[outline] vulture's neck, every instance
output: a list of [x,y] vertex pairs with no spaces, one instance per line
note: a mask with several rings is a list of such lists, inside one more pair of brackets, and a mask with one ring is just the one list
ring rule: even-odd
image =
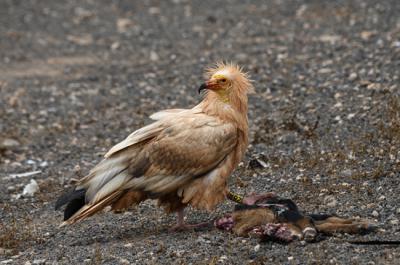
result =
[[212,91],[208,91],[204,99],[199,105],[202,109],[204,113],[211,116],[215,116],[219,118],[224,121],[233,123],[241,130],[247,135],[248,128],[247,107],[247,95],[230,95],[226,98],[221,97],[219,94]]

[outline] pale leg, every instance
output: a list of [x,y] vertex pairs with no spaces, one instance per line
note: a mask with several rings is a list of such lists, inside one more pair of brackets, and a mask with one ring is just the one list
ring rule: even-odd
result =
[[181,231],[186,230],[198,228],[207,226],[211,223],[209,222],[204,222],[196,224],[185,224],[184,219],[184,209],[182,209],[177,212],[177,221],[176,225],[172,226],[169,230],[171,232]]

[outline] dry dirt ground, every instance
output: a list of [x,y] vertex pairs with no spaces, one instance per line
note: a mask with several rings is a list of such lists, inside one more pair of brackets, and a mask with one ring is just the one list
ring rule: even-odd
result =
[[[0,264],[400,264],[400,250],[398,246],[348,244],[349,240],[399,240],[400,198],[400,1],[370,1],[366,0],[342,1],[296,1],[282,0],[260,1],[129,1],[79,0],[64,1],[42,0],[1,0],[0,8]],[[363,236],[336,235],[314,244],[294,243],[287,245],[272,243],[259,244],[257,239],[240,238],[212,229],[168,234],[167,229],[174,221],[174,216],[167,216],[150,201],[143,204],[135,211],[120,215],[100,214],[71,227],[58,228],[63,213],[54,211],[54,201],[64,188],[71,187],[71,181],[87,173],[110,147],[121,140],[134,130],[148,123],[150,114],[164,108],[193,106],[201,99],[196,90],[202,79],[203,68],[219,59],[231,60],[245,66],[253,78],[257,93],[250,98],[251,145],[242,164],[231,178],[230,188],[241,194],[252,192],[271,191],[296,200],[302,209],[312,212],[335,212],[341,215],[368,218],[381,225],[378,232]],[[231,209],[233,204],[225,202],[213,214],[190,210],[188,222],[212,219]],[[18,196],[31,179],[36,179],[40,189],[33,197]],[[19,174],[35,171],[29,176]]]

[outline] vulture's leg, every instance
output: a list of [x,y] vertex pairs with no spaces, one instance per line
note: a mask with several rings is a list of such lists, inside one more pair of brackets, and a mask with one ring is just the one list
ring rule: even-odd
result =
[[177,212],[177,221],[176,225],[172,226],[169,230],[171,232],[181,231],[186,230],[204,227],[210,225],[210,222],[204,222],[196,224],[186,224],[184,221],[184,210],[183,208],[178,211]]

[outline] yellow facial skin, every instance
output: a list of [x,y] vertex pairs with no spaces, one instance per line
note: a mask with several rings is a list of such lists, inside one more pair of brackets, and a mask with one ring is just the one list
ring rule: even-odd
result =
[[219,96],[222,102],[223,101],[225,103],[229,103],[229,94],[228,89],[230,85],[230,83],[226,76],[219,74],[215,74],[217,75],[213,75],[209,83],[212,88],[212,90],[216,92]]

